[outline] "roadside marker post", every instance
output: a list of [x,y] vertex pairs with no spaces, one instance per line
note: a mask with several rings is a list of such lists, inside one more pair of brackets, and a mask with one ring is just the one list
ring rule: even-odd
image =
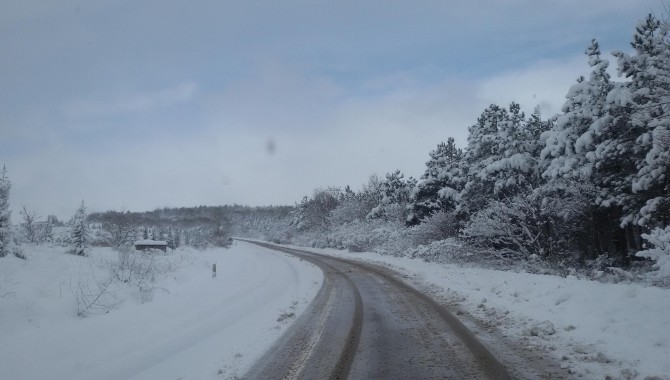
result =
[[212,269],[212,278],[215,278],[216,276],[216,263],[214,263]]

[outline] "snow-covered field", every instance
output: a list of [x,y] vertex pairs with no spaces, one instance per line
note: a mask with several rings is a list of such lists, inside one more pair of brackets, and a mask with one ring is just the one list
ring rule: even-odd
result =
[[[104,282],[119,254],[109,249],[94,249],[90,258],[84,258],[63,254],[64,248],[39,246],[27,249],[28,262],[9,256],[2,259],[0,269],[0,364],[3,379],[116,379],[120,378],[153,379],[231,379],[241,375],[269,348],[316,294],[323,280],[320,270],[308,263],[246,243],[236,242],[232,248],[201,251],[185,249],[158,258],[156,265],[161,268],[154,281],[147,281],[141,286],[115,283],[104,298],[111,310],[107,313],[90,310],[78,317],[77,288],[94,292],[97,283]],[[509,272],[440,264],[373,254],[314,249],[315,252],[381,263],[401,272],[407,281],[444,299],[461,310],[464,321],[489,344],[494,344],[491,328],[530,349],[548,353],[573,371],[575,378],[645,379],[648,375],[670,380],[670,290],[631,284],[606,284],[574,278]],[[217,263],[217,278],[211,278],[212,263]]]
[[[76,296],[79,289],[96,294],[97,284],[105,281],[119,255],[110,249],[96,248],[88,259],[64,254],[64,247],[25,247],[28,261],[6,256],[0,262],[0,378],[11,379],[229,379],[242,375],[251,364],[264,353],[311,300],[321,286],[322,272],[309,263],[237,241],[231,249],[215,249],[203,251],[184,249],[157,258],[155,264],[160,268],[153,281],[146,280],[140,285],[113,283],[100,303],[112,308],[108,313],[89,310],[79,318]],[[212,279],[212,266],[217,263],[217,277]]]
[[[444,264],[427,263],[420,260],[385,256],[373,253],[352,253],[331,249],[307,249],[315,252],[384,264],[402,273],[407,281],[444,299],[462,310],[462,319],[489,344],[496,344],[485,337],[487,326],[533,350],[546,351],[573,372],[575,378],[603,379],[609,376],[613,379],[643,378],[657,376],[661,379],[670,379],[670,290],[631,284],[608,284],[574,278],[501,271]],[[473,316],[483,324],[467,320],[466,314]]]

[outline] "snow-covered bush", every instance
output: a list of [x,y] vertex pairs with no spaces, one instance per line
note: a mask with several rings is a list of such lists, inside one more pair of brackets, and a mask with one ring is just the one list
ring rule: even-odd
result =
[[348,188],[346,188],[343,196],[337,207],[332,211],[329,218],[332,225],[336,226],[355,221],[356,220],[364,220],[367,215],[370,211],[368,203],[362,195],[354,193]]
[[382,254],[386,254],[396,256],[404,256],[408,254],[409,250],[415,246],[411,237],[411,231],[405,227],[404,222],[396,221],[380,222],[372,224],[370,240],[372,247],[371,251]]
[[152,249],[144,251],[140,251],[129,249],[122,249],[118,251],[118,260],[111,263],[110,270],[115,278],[122,282],[135,285],[140,285],[146,282],[155,280],[157,274],[163,271],[158,268],[160,263],[158,258],[162,251]]
[[53,237],[51,241],[52,244],[60,246],[65,247],[69,244],[69,228],[66,226],[59,226],[53,228]]
[[290,242],[297,245],[318,248],[326,248],[347,249],[353,252],[368,251],[397,256],[405,255],[414,245],[410,230],[400,221],[387,221],[380,219],[372,220],[357,220],[340,225],[330,227],[328,231],[297,231],[292,234]]
[[421,245],[409,251],[408,256],[412,258],[416,258],[421,259],[427,262],[452,263],[461,263],[466,261],[473,256],[473,252],[470,250],[464,250],[462,244],[454,238],[449,238],[442,240],[434,241],[424,245]]
[[338,206],[340,189],[336,188],[329,188],[327,189],[316,189],[312,197],[305,197],[292,213],[292,225],[298,230],[304,231],[315,230],[326,231],[330,225],[330,221],[329,217],[331,212]]
[[670,283],[670,226],[666,226],[664,229],[656,228],[648,234],[642,234],[642,237],[654,247],[636,253],[636,255],[640,257],[645,257],[654,260],[654,265],[651,267],[656,270],[651,272],[650,271],[649,276],[651,280],[659,284],[668,286]]
[[588,218],[591,207],[590,200],[593,196],[593,187],[587,184],[582,184],[566,181],[556,181],[550,186],[544,186],[536,189],[528,188],[514,197],[491,201],[487,207],[473,215],[467,223],[461,234],[466,241],[476,247],[497,250],[505,255],[526,259],[535,254],[540,259],[556,263],[564,263],[575,260],[579,237],[585,233],[585,223],[591,222]]
[[276,213],[249,213],[237,219],[233,225],[233,235],[265,240],[280,244],[289,244],[291,235],[290,232],[292,219],[284,214]]
[[492,201],[482,210],[475,213],[462,231],[462,237],[472,244],[479,247],[495,249],[511,256],[521,255],[523,257],[528,257],[534,254],[544,255],[545,249],[541,243],[542,225],[538,205],[531,203],[525,196],[516,196],[504,201]]
[[451,237],[455,237],[457,234],[458,227],[456,219],[453,213],[448,213],[443,211],[439,211],[422,219],[421,223],[411,228],[411,233],[415,244],[420,245],[442,240]]
[[155,283],[169,273],[179,270],[178,260],[174,256],[157,249],[140,251],[127,247],[116,249],[116,256],[101,256],[99,252],[91,251],[91,272],[81,275],[70,283],[70,289],[74,297],[77,317],[85,317],[90,314],[109,313],[130,296],[141,304],[152,300],[156,288]]

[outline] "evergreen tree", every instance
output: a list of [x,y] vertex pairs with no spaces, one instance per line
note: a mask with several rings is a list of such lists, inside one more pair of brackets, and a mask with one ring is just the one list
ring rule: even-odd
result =
[[493,105],[489,106],[478,119],[477,123],[469,128],[468,144],[463,160],[466,180],[460,195],[460,202],[457,210],[464,219],[485,208],[488,202],[512,197],[520,191],[534,185],[537,181],[538,173],[537,157],[540,149],[540,135],[544,125],[539,119],[539,114],[527,121],[517,102],[511,104],[508,109]]
[[183,245],[188,246],[192,246],[191,232],[190,229],[187,229],[183,231]]
[[545,146],[541,153],[541,159],[546,160],[544,176],[550,179],[563,178],[577,180],[590,179],[594,162],[588,158],[595,150],[596,139],[605,125],[613,120],[606,110],[608,94],[614,87],[606,70],[609,64],[607,60],[601,59],[599,45],[595,38],[586,50],[588,62],[592,69],[589,79],[580,77],[575,85],[571,87],[566,97],[567,99],[562,109],[562,114],[558,117],[550,130],[542,136]]
[[177,229],[174,232],[173,240],[175,248],[177,248],[181,246],[181,230]]
[[[662,93],[668,89],[667,62],[667,37],[660,22],[649,16],[637,26],[632,45],[636,52],[632,57],[618,50],[613,53],[617,58],[619,74],[625,76],[630,80],[613,84],[607,96],[603,115],[592,124],[592,151],[585,153],[590,165],[588,174],[597,191],[594,203],[599,206],[594,223],[600,242],[594,245],[611,255],[616,254],[616,259],[624,264],[629,262],[629,252],[642,249],[640,224],[644,225],[651,220],[661,225],[667,221],[670,205],[663,190],[667,187],[665,183],[666,159],[664,144],[665,127],[663,121],[665,112]],[[618,221],[620,225],[614,225],[613,221]]]
[[511,197],[523,190],[537,186],[539,181],[538,164],[537,160],[541,149],[540,136],[546,124],[541,121],[538,113],[533,114],[531,118],[527,121],[518,103],[511,103],[505,118],[499,123],[498,136],[498,153],[492,157],[492,161],[479,175],[485,175],[493,184],[493,193],[499,197]]
[[613,53],[617,58],[619,74],[627,77],[629,81],[617,83],[608,95],[608,104],[612,122],[602,123],[602,127],[598,132],[600,139],[592,156],[596,173],[595,180],[601,192],[597,202],[604,207],[617,206],[621,211],[621,224],[626,227],[632,223],[644,223],[648,217],[640,221],[640,209],[646,199],[653,198],[654,191],[664,187],[665,157],[663,145],[665,125],[667,124],[667,104],[662,104],[668,89],[668,53],[666,28],[650,14],[646,19],[638,24],[631,44],[635,51],[633,57],[618,50]]
[[70,221],[69,245],[70,245],[69,253],[81,256],[88,256],[90,249],[90,236],[87,218],[86,206],[83,201]]
[[408,206],[410,201],[410,196],[417,182],[414,178],[410,177],[404,181],[404,174],[397,170],[391,173],[387,173],[385,178],[381,183],[380,189],[382,197],[378,205],[371,210],[367,217],[370,219],[379,219],[407,222],[409,214]]
[[482,172],[486,166],[493,162],[498,154],[498,126],[508,115],[505,109],[492,104],[479,117],[476,124],[469,127],[468,141],[463,159],[466,176],[464,187],[460,194],[460,201],[457,210],[461,218],[466,219],[471,215],[484,208],[493,195],[493,185],[486,180],[486,174]]
[[175,241],[175,235],[172,230],[173,229],[170,229],[167,234],[167,247],[173,250],[177,248]]
[[[629,111],[626,105],[618,102],[613,95],[626,89],[627,84],[612,82],[606,70],[610,62],[601,58],[599,45],[595,39],[585,51],[591,71],[588,80],[582,77],[569,90],[562,110],[563,114],[557,117],[551,129],[542,135],[545,145],[541,153],[543,176],[547,181],[541,190],[545,197],[562,200],[571,204],[584,204],[584,212],[580,219],[568,221],[576,226],[573,243],[580,247],[583,259],[594,258],[603,254],[612,256],[618,252],[622,257],[626,255],[626,234],[619,224],[625,206],[631,203],[630,176],[634,171],[633,151],[634,147],[634,134],[629,125]],[[560,232],[562,226],[552,225],[552,231]],[[556,239],[566,239],[557,235]],[[555,215],[549,215],[557,220]]]
[[457,195],[462,189],[462,178],[461,163],[463,151],[455,146],[455,141],[451,136],[446,143],[440,143],[437,148],[429,153],[431,159],[426,162],[426,169],[411,194],[410,201],[411,212],[409,219],[409,224],[416,224],[426,217],[436,212],[454,210],[458,199]]
[[7,171],[5,166],[3,166],[2,173],[0,173],[0,258],[11,253],[12,238],[11,233],[11,212],[9,209],[9,199],[11,184],[7,175]]
[[636,172],[631,176],[631,182],[635,206],[628,209],[622,224],[633,222],[637,224],[664,227],[670,223],[670,156],[670,39],[668,31],[669,25],[667,21],[662,22],[651,15],[637,25],[632,44],[636,54],[631,56],[619,51],[614,53],[618,60],[620,72],[630,80],[622,85],[618,92],[612,94],[613,101],[618,101],[618,105],[631,113],[627,121],[630,125],[630,129],[635,132],[630,138],[635,138],[634,155]]

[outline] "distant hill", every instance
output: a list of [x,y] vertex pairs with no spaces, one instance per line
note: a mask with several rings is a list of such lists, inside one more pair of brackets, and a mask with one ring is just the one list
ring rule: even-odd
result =
[[265,217],[284,217],[295,207],[291,206],[261,206],[255,207],[240,205],[225,205],[221,206],[204,206],[156,209],[152,211],[138,212],[124,212],[114,211],[96,212],[89,214],[89,222],[105,224],[115,222],[121,219],[138,227],[146,226],[157,227],[171,227],[184,229],[225,224],[234,229],[250,218]]

